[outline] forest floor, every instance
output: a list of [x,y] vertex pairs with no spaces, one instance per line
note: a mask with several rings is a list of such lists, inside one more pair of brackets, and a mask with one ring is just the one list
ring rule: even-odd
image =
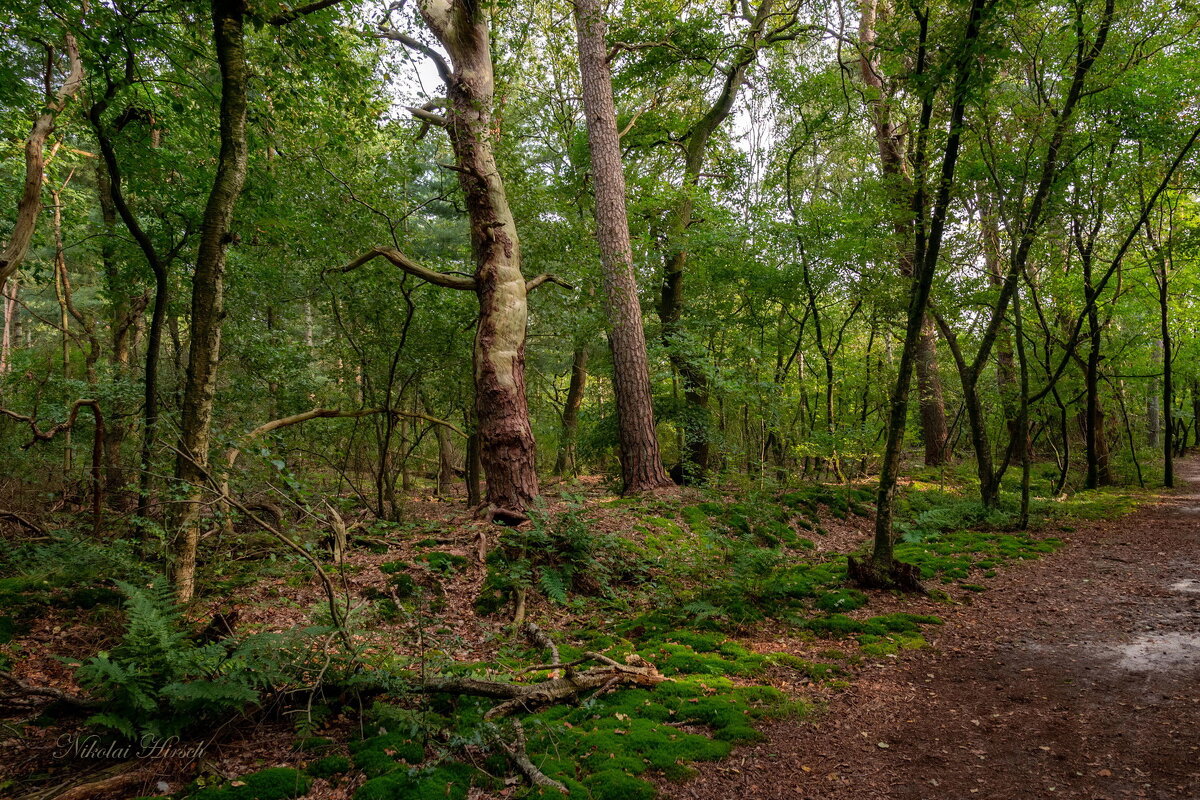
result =
[[[502,533],[448,502],[413,502],[406,525],[363,528],[377,547],[354,546],[339,577],[363,615],[353,635],[365,659],[390,670],[460,665],[488,677],[517,676],[544,656],[511,630],[508,604],[484,614],[476,604],[497,567],[480,554],[499,549],[498,536],[559,535],[558,545],[593,543],[613,588],[556,601],[530,590],[528,613],[573,657],[591,648],[623,658],[638,651],[666,674],[675,687],[623,692],[526,716],[535,762],[588,785],[577,797],[623,800],[658,796],[701,800],[852,799],[1200,798],[1200,457],[1179,463],[1179,490],[1159,493],[1125,487],[1038,500],[1039,531],[1027,534],[983,520],[978,528],[947,512],[971,508],[968,491],[931,473],[907,480],[905,531],[938,523],[943,530],[897,547],[925,570],[931,596],[859,595],[844,588],[845,554],[862,549],[873,527],[865,486],[835,514],[843,488],[816,485],[771,495],[688,490],[633,500],[617,498],[596,481],[577,481],[546,509],[572,524]],[[260,712],[212,733],[199,766],[188,755],[144,761],[135,794],[190,796],[196,775],[232,790],[262,767],[304,771],[334,756],[355,766],[278,797],[330,800],[413,796],[408,785],[378,786],[409,773],[383,742],[384,764],[367,764],[374,718],[331,700],[328,715],[304,728],[305,714]],[[239,613],[238,632],[283,632],[308,626],[324,605],[318,582],[294,562],[265,560],[274,544],[249,533],[221,545],[238,558],[214,559],[207,578],[217,588],[189,612],[188,629],[198,630],[219,611]],[[126,617],[105,604],[88,610],[41,603],[0,655],[12,659],[12,675],[27,684],[80,694],[72,663],[118,643]],[[56,755],[59,743],[83,732],[82,717],[31,719],[0,726],[0,798],[93,778],[127,761]],[[461,704],[426,731],[424,774],[439,798],[495,800],[531,796],[521,781],[457,777],[459,786],[442,783],[445,730],[469,740],[474,706]],[[628,740],[675,746],[682,731],[698,749],[655,763]],[[745,700],[761,690],[795,703],[792,711],[756,713]],[[384,714],[425,713],[423,701],[398,695],[384,704]],[[301,745],[311,733],[329,743],[315,753]],[[877,632],[880,622],[898,618],[920,622]],[[408,585],[410,600],[386,599],[391,589]],[[654,707],[672,719],[653,721],[643,708]],[[623,768],[613,773],[601,758],[616,756]],[[505,775],[504,758],[488,768]]]
[[989,798],[1200,798],[1200,514],[1200,463],[1193,459],[1179,465],[1179,488],[1120,520],[1089,524],[1063,536],[1066,546],[1054,554],[1003,570],[972,603],[938,611],[947,624],[928,634],[932,648],[877,663],[831,700],[817,717],[765,723],[766,740],[740,749],[727,761],[699,766],[700,775],[685,784],[661,784],[663,794],[678,798],[805,798],[840,799]]

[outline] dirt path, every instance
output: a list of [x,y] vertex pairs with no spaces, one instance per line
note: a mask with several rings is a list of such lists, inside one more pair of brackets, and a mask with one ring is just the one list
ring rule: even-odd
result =
[[1065,535],[1069,545],[1051,557],[1002,572],[970,606],[938,610],[948,624],[930,633],[933,649],[867,670],[817,718],[776,724],[766,730],[768,740],[737,751],[729,761],[704,767],[698,779],[667,789],[677,798],[785,798],[929,800],[1061,798],[1200,798],[1200,461],[1180,463],[1182,489],[1116,522],[1094,525]]

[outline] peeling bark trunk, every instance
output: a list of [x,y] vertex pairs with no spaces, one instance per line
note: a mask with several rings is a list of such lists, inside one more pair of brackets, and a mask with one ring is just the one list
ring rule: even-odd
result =
[[469,0],[422,0],[420,14],[449,54],[454,69],[446,76],[448,96],[447,127],[470,222],[471,245],[475,263],[475,289],[481,308],[474,349],[476,406],[482,465],[487,477],[487,499],[493,506],[522,513],[539,494],[534,441],[529,419],[524,377],[527,315],[526,283],[521,271],[521,252],[516,228],[493,149],[498,127],[493,111],[494,78],[488,25],[483,8]]
[[247,114],[246,88],[247,72],[243,25],[244,5],[240,0],[211,0],[216,55],[221,74],[220,147],[217,170],[204,213],[195,271],[193,276],[189,351],[175,478],[185,486],[186,496],[181,508],[173,550],[173,570],[175,585],[180,602],[188,602],[194,594],[196,552],[200,531],[201,504],[207,471],[211,424],[223,317],[225,259],[234,209],[245,182],[247,166],[246,118]]
[[578,344],[574,350],[570,383],[561,419],[562,429],[560,443],[553,474],[559,477],[567,472],[576,474],[576,458],[575,449],[578,425],[578,414],[582,404],[587,382],[587,366],[589,358],[589,347],[585,344]]
[[[634,272],[625,198],[626,189],[620,154],[619,139],[605,39],[606,29],[601,0],[574,0],[584,104],[596,199],[595,211],[612,356],[622,472],[625,493],[643,492],[671,483],[663,467],[657,437],[642,318]],[[574,434],[571,430],[571,469],[574,469]]]

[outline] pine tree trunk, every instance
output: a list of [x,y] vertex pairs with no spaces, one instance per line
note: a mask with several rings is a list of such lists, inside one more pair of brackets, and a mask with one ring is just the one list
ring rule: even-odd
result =
[[197,260],[192,283],[191,323],[186,385],[184,390],[175,476],[187,494],[181,506],[173,551],[173,574],[179,602],[187,602],[194,596],[196,559],[200,528],[200,517],[208,464],[212,415],[224,311],[224,274],[234,208],[245,182],[247,166],[246,101],[247,69],[243,27],[245,8],[241,0],[211,0],[216,55],[221,74],[220,149],[216,174],[203,216]]
[[605,37],[606,28],[601,0],[575,0],[575,14],[584,102],[596,200],[596,219],[612,355],[622,473],[626,493],[647,491],[669,483],[659,451],[642,318],[634,272],[625,198],[625,185]]

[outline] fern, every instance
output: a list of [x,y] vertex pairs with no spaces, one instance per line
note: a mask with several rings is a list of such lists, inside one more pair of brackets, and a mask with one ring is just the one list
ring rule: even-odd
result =
[[77,670],[78,681],[104,702],[104,710],[90,718],[88,723],[131,739],[147,734],[158,736],[178,736],[189,726],[240,711],[259,699],[251,670],[222,668],[228,656],[225,646],[219,643],[199,645],[187,636],[181,613],[165,580],[159,575],[145,587],[118,581],[117,585],[125,597],[126,629],[121,642],[109,652],[100,652]]

